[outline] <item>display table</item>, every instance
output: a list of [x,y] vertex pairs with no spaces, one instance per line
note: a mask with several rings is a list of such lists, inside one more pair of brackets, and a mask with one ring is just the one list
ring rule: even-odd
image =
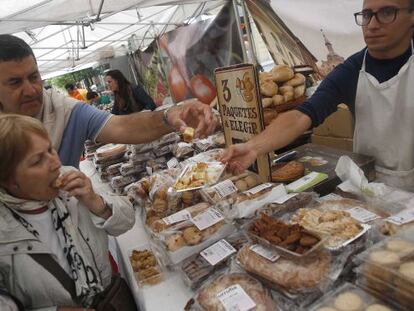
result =
[[[133,228],[124,234],[110,240],[110,248],[112,253],[115,251],[114,257],[116,258],[121,273],[128,282],[134,296],[136,303],[142,311],[163,310],[175,311],[176,310],[182,310],[187,302],[193,295],[192,291],[185,286],[179,273],[169,271],[165,273],[163,281],[159,284],[147,287],[139,287],[135,279],[129,260],[129,254],[132,249],[141,245],[149,243],[150,238],[144,228],[142,221],[137,211],[136,216],[136,222]],[[92,162],[83,160],[80,164],[80,170],[88,176],[91,180],[95,191],[99,193],[113,193],[108,183],[103,183],[100,179]]]

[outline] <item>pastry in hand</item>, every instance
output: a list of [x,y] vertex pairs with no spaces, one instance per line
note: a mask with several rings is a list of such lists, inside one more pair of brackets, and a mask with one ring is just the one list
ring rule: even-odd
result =
[[183,133],[183,140],[188,143],[192,142],[192,141],[194,137],[194,128],[190,127],[189,127],[185,128],[185,129]]

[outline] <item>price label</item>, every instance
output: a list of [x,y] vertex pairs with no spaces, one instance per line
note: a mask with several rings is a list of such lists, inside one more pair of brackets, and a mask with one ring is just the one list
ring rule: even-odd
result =
[[179,163],[178,160],[174,157],[172,158],[167,162],[167,166],[169,169],[177,167]]
[[255,244],[251,246],[250,245],[250,250],[251,250],[259,255],[272,262],[274,262],[281,257],[280,256],[278,253],[270,249],[259,244]]
[[274,203],[278,204],[282,204],[289,200],[290,199],[296,196],[297,194],[298,193],[293,193],[291,194],[287,194],[281,197],[276,199],[274,202]]
[[148,175],[152,175],[153,171],[153,169],[152,168],[147,166],[146,169]]
[[230,256],[232,254],[236,252],[236,249],[224,239],[222,239],[204,250],[199,254],[204,258],[213,266],[222,261],[226,258]]
[[199,230],[203,230],[223,220],[224,218],[222,214],[214,208],[211,208],[206,211],[200,214],[199,214],[190,221],[192,221],[194,225],[196,225]]
[[265,184],[261,184],[244,192],[244,193],[252,195],[254,195],[264,190],[273,186],[273,184],[271,183],[263,183]]
[[321,202],[319,203],[326,201],[336,200],[340,200],[344,198],[339,195],[332,193],[329,194],[324,196],[317,199],[316,201]]
[[290,192],[301,192],[306,190],[314,186],[324,180],[328,178],[328,175],[324,173],[312,172],[305,176],[293,182],[286,186],[286,189]]
[[396,225],[404,225],[404,224],[412,222],[414,219],[414,209],[412,208],[408,209],[406,209],[397,214],[390,217],[386,219],[387,221]]
[[218,195],[222,198],[224,198],[232,194],[237,192],[238,189],[237,188],[232,181],[228,179],[215,185],[213,188]]
[[378,215],[363,208],[359,207],[355,207],[347,211],[353,218],[362,223],[366,223],[376,219],[380,218]]
[[171,225],[176,223],[191,219],[191,214],[186,210],[181,210],[181,211],[169,216],[162,219],[167,225]]
[[235,284],[225,289],[217,294],[217,297],[220,301],[224,307],[225,311],[247,311],[252,309],[256,307],[255,303],[239,284]]

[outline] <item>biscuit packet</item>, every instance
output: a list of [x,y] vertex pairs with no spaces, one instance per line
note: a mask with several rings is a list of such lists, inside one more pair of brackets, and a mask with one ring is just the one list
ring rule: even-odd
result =
[[212,244],[234,232],[235,228],[232,224],[228,223],[220,213],[220,212],[211,207],[186,221],[181,222],[169,229],[163,231],[156,236],[159,243],[164,250],[170,264],[175,265],[187,258],[201,251]]
[[232,272],[214,276],[206,282],[196,293],[194,297],[185,305],[184,310],[237,310],[244,311],[253,310],[280,311],[279,307],[272,301],[268,291],[259,281],[245,273]]
[[318,300],[309,307],[308,311],[339,310],[356,310],[379,311],[391,311],[395,309],[382,302],[367,292],[360,288],[350,283],[346,283],[341,286],[331,291]]

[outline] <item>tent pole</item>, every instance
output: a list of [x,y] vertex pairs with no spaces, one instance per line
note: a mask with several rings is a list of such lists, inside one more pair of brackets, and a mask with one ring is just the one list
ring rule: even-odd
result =
[[247,37],[249,45],[250,59],[251,60],[253,64],[257,65],[257,57],[255,44],[254,39],[252,35],[252,30],[250,26],[250,20],[249,13],[247,10],[246,5],[244,0],[240,0],[246,27]]
[[241,28],[240,18],[237,5],[237,0],[232,0],[233,7],[236,21],[237,25],[238,32],[241,45],[243,54],[243,61],[246,62],[248,61],[246,49],[244,42],[243,36]]

